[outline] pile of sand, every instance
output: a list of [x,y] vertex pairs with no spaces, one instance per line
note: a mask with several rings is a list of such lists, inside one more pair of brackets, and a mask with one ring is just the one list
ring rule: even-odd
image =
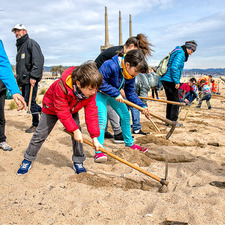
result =
[[[204,101],[201,109],[195,109],[196,104],[189,109],[183,108],[179,115],[179,121],[183,123],[184,127],[176,129],[169,140],[164,139],[170,128],[166,128],[162,121],[152,118],[162,132],[157,132],[149,121],[141,115],[142,129],[151,133],[146,136],[135,135],[135,142],[147,147],[149,151],[144,153],[124,147],[124,144],[115,144],[110,140],[106,140],[105,145],[107,150],[129,162],[161,178],[165,177],[165,162],[168,157],[169,170],[168,177],[169,184],[167,193],[159,193],[158,188],[162,185],[150,177],[110,157],[106,163],[98,164],[93,161],[94,152],[93,148],[85,144],[84,149],[87,158],[84,164],[87,170],[85,174],[76,175],[72,167],[72,153],[70,136],[63,132],[63,127],[59,121],[56,126],[42,147],[37,158],[28,174],[20,177],[16,174],[32,135],[24,132],[31,124],[31,116],[24,111],[7,110],[10,100],[6,104],[6,129],[7,141],[13,148],[12,152],[0,151],[1,163],[0,167],[1,181],[0,188],[1,198],[0,213],[0,224],[147,224],[162,224],[166,219],[176,221],[185,222],[198,225],[202,224],[225,224],[225,209],[224,205],[225,189],[208,184],[213,181],[225,181],[225,115],[225,102],[223,97],[216,96],[211,99],[212,109],[208,110]],[[164,103],[149,101],[149,107],[154,113],[164,117],[166,107]],[[90,140],[84,121],[83,110],[80,114],[84,137]],[[220,88],[221,95],[225,97],[225,85],[221,83]],[[160,98],[164,98],[164,90],[160,94]]]

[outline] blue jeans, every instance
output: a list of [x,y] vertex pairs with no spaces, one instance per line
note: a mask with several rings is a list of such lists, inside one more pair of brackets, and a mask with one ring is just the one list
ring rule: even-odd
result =
[[[33,90],[31,104],[31,110],[30,108],[32,115],[32,125],[37,127],[39,122],[39,114],[41,111],[41,107],[37,104],[35,99],[36,99],[38,88],[38,84],[36,81],[35,87],[34,85]],[[27,85],[22,86],[22,94],[28,106],[29,101],[30,89],[31,85],[29,84],[25,84]]]
[[[58,120],[58,118],[56,115],[52,115],[43,113],[42,114],[40,118],[40,122],[31,139],[28,147],[24,154],[24,159],[25,159],[29,161],[35,161],[35,160],[40,149],[42,145],[45,141],[48,136],[51,132],[55,125]],[[83,152],[83,144],[80,143],[76,141],[75,140],[73,136],[71,137],[73,150],[72,161],[75,163],[82,163],[85,161],[86,157],[84,153]],[[73,114],[72,115],[72,116],[74,120],[81,130],[80,125],[79,116],[78,112]]]
[[133,145],[134,142],[132,138],[130,126],[130,115],[125,103],[121,103],[115,100],[115,98],[109,96],[99,92],[97,92],[96,98],[96,102],[98,109],[99,124],[100,132],[100,137],[99,135],[98,140],[103,146],[104,142],[104,139],[105,129],[107,121],[107,103],[114,109],[119,116],[120,117],[122,132],[124,139],[125,145],[129,147]]
[[128,106],[128,109],[132,110],[131,111],[133,125],[132,123],[132,130],[134,131],[139,130],[141,129],[140,118],[140,111],[137,109],[133,107]]
[[[185,99],[187,99],[190,103],[193,102],[196,97],[195,97],[193,93],[189,92],[185,95]],[[183,102],[185,100],[182,98],[181,97],[180,102]]]
[[211,94],[208,94],[204,96],[199,100],[199,103],[197,107],[200,108],[202,104],[202,103],[205,99],[207,106],[211,108],[210,100],[211,98]]

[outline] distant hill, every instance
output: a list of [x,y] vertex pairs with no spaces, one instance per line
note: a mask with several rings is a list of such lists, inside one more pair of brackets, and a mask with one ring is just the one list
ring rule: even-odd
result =
[[50,71],[53,66],[44,66],[44,71],[46,72],[50,72]]
[[[216,76],[224,76],[225,74],[225,68],[210,68],[206,69],[184,69],[183,74],[186,75],[193,75],[210,74]],[[50,72],[50,71],[53,66],[44,66],[44,71],[46,72]],[[64,66],[67,67],[68,69],[68,66]]]
[[210,68],[206,69],[184,69],[183,74],[190,75],[195,75],[208,74],[216,76],[224,76],[225,74],[225,68]]

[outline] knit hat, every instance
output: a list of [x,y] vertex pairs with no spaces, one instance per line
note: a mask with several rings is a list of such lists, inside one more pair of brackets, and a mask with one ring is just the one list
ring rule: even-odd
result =
[[196,41],[188,41],[186,42],[185,43],[185,47],[192,50],[194,53],[196,51],[197,45],[195,42]]

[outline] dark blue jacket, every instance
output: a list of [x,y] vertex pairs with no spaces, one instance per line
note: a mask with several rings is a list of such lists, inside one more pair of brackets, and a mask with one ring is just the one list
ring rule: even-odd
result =
[[170,57],[168,64],[168,68],[166,74],[162,76],[160,80],[162,81],[166,81],[176,83],[174,84],[179,84],[180,82],[181,77],[184,66],[185,58],[185,54],[183,49],[179,46],[177,46],[173,51],[173,52]]
[[119,59],[117,55],[110,60],[105,61],[99,69],[99,70],[103,77],[103,82],[99,90],[108,95],[115,98],[119,96],[120,94],[120,90],[123,88],[126,95],[126,98],[130,101],[142,107],[146,107],[146,106],[139,98],[135,91],[135,78],[129,80],[124,78],[122,74],[122,69],[120,66]]
[[19,86],[22,86],[30,83],[30,79],[35,79],[38,83],[42,78],[43,69],[44,61],[44,57],[42,53],[41,49],[38,43],[32,39],[29,38],[28,34],[25,34],[25,35],[18,39],[16,44],[17,46],[16,67],[16,71],[17,75],[16,79]]

